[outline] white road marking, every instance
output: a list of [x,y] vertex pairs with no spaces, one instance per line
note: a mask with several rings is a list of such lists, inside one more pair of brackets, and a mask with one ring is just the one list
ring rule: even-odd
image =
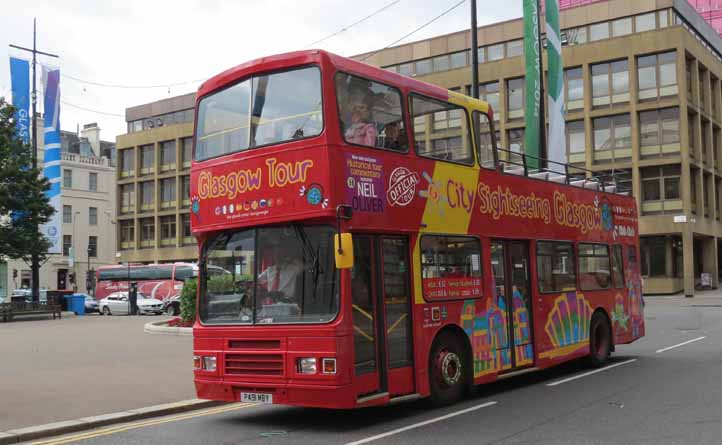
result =
[[461,415],[487,407],[492,406],[498,403],[496,400],[478,405],[442,416],[393,430],[388,432],[345,444],[346,445],[358,445],[367,443],[393,435],[416,428],[444,420]]
[[631,359],[626,361],[612,364],[603,368],[591,371],[578,375],[561,380],[547,384],[547,386],[555,386],[585,377],[604,371],[610,369],[623,365],[635,362],[638,359]]
[[656,353],[660,353],[673,349],[692,343],[698,341],[702,340],[706,338],[706,336],[703,336],[690,340],[671,346],[657,350]]

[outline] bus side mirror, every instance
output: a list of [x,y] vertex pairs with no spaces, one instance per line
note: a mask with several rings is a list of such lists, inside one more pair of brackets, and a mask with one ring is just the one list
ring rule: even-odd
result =
[[351,233],[340,233],[340,238],[338,234],[334,235],[335,266],[339,269],[349,269],[353,267],[354,263],[353,238]]

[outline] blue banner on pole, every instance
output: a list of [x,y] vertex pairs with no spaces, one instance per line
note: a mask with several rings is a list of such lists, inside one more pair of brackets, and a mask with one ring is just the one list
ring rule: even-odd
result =
[[30,143],[30,120],[29,116],[30,94],[29,84],[30,80],[30,75],[29,62],[26,60],[10,57],[10,64],[12,91],[12,103],[16,110],[15,118],[18,135],[26,145]]
[[44,103],[44,154],[43,173],[50,183],[50,190],[46,193],[50,201],[50,205],[54,207],[56,211],[50,221],[43,226],[42,231],[51,243],[48,253],[60,254],[62,250],[61,242],[62,236],[61,209],[61,170],[60,166],[61,160],[61,143],[59,117],[60,105],[60,90],[59,85],[60,73],[58,69],[53,70],[43,67]]

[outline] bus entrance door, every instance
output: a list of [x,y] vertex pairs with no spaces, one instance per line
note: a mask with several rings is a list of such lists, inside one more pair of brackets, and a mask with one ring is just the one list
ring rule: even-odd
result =
[[392,397],[414,392],[412,341],[411,336],[411,295],[408,241],[407,237],[354,235],[354,266],[352,270],[352,294],[355,364],[355,382],[357,397],[365,400],[385,396]]
[[504,371],[533,365],[532,313],[528,245],[525,241],[498,241],[492,241],[492,266],[494,275],[497,304],[505,316],[505,332],[495,338],[502,338],[502,362]]

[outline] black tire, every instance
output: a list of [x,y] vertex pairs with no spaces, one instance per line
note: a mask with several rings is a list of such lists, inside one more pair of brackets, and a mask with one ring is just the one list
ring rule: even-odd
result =
[[103,307],[102,314],[105,315],[109,316],[112,315],[110,310],[108,306],[104,306],[106,307]]
[[429,380],[431,396],[431,401],[434,405],[442,406],[454,403],[463,397],[467,386],[468,378],[467,354],[459,338],[450,332],[441,332],[434,341],[429,359]]
[[588,365],[594,368],[600,367],[606,364],[609,360],[612,348],[612,340],[611,327],[606,316],[600,312],[595,312],[592,317],[590,324],[590,353],[586,360]]

